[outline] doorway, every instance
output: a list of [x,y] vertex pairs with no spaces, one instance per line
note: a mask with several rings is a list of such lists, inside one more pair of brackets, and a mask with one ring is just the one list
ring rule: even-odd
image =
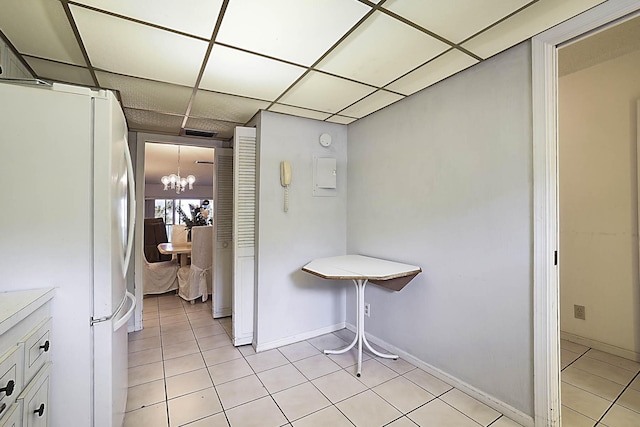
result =
[[559,249],[558,190],[558,138],[558,108],[557,97],[558,77],[557,70],[558,46],[592,32],[596,32],[619,20],[625,20],[640,9],[640,1],[609,1],[586,12],[533,38],[532,43],[533,144],[533,215],[534,247],[533,253],[534,333],[534,380],[535,426],[560,426],[560,327],[559,306],[560,302],[558,266]]

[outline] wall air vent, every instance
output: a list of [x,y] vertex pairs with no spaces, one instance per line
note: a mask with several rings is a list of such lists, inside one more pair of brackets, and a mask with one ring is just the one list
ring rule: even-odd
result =
[[188,136],[204,138],[214,138],[217,134],[217,132],[207,131],[195,129],[190,129],[186,128],[182,130],[182,132],[184,136]]

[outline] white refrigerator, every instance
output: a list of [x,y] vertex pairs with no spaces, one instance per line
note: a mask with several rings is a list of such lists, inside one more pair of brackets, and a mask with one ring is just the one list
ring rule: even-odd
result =
[[0,291],[54,287],[56,291],[52,304],[51,375],[49,418],[53,427],[120,427],[123,421],[127,395],[127,324],[135,306],[135,297],[127,291],[127,276],[133,242],[135,204],[132,163],[127,143],[127,126],[121,107],[112,92],[58,84],[48,85],[0,81],[0,174],[2,178],[0,216]]

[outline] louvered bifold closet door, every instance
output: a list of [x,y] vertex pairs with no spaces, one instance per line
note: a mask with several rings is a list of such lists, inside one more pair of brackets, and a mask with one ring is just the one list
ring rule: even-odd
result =
[[232,316],[234,345],[251,344],[253,337],[254,297],[255,279],[256,181],[256,128],[236,127],[234,137],[233,172],[234,176],[233,247],[233,311]]
[[215,188],[215,197],[214,206],[215,210],[214,221],[215,250],[214,254],[215,264],[213,275],[213,314],[214,318],[226,317],[232,314],[232,304],[233,258],[232,238],[233,228],[233,150],[229,148],[216,148],[215,153],[215,178],[214,182]]

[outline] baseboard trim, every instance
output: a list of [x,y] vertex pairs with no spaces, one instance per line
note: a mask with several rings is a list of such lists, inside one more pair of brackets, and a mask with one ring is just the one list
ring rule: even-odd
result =
[[345,322],[336,324],[310,331],[292,336],[264,343],[256,343],[255,348],[256,352],[264,351],[280,347],[302,341],[332,332],[345,328]]
[[219,311],[214,311],[213,315],[214,319],[216,319],[224,317],[228,317],[232,315],[232,311],[231,308],[225,308],[227,309],[217,310]]
[[[444,381],[497,411],[516,422],[526,427],[534,427],[534,419],[521,411],[483,392],[459,379],[436,368],[401,349],[390,344],[370,334],[365,332],[368,341],[384,348],[388,351],[398,355],[403,359],[441,380]],[[355,333],[356,327],[352,324],[346,322],[346,328]]]
[[640,362],[640,353],[625,349],[595,340],[566,332],[561,331],[560,334],[561,339],[562,339],[589,347],[598,350],[602,351],[621,357],[638,362]]

